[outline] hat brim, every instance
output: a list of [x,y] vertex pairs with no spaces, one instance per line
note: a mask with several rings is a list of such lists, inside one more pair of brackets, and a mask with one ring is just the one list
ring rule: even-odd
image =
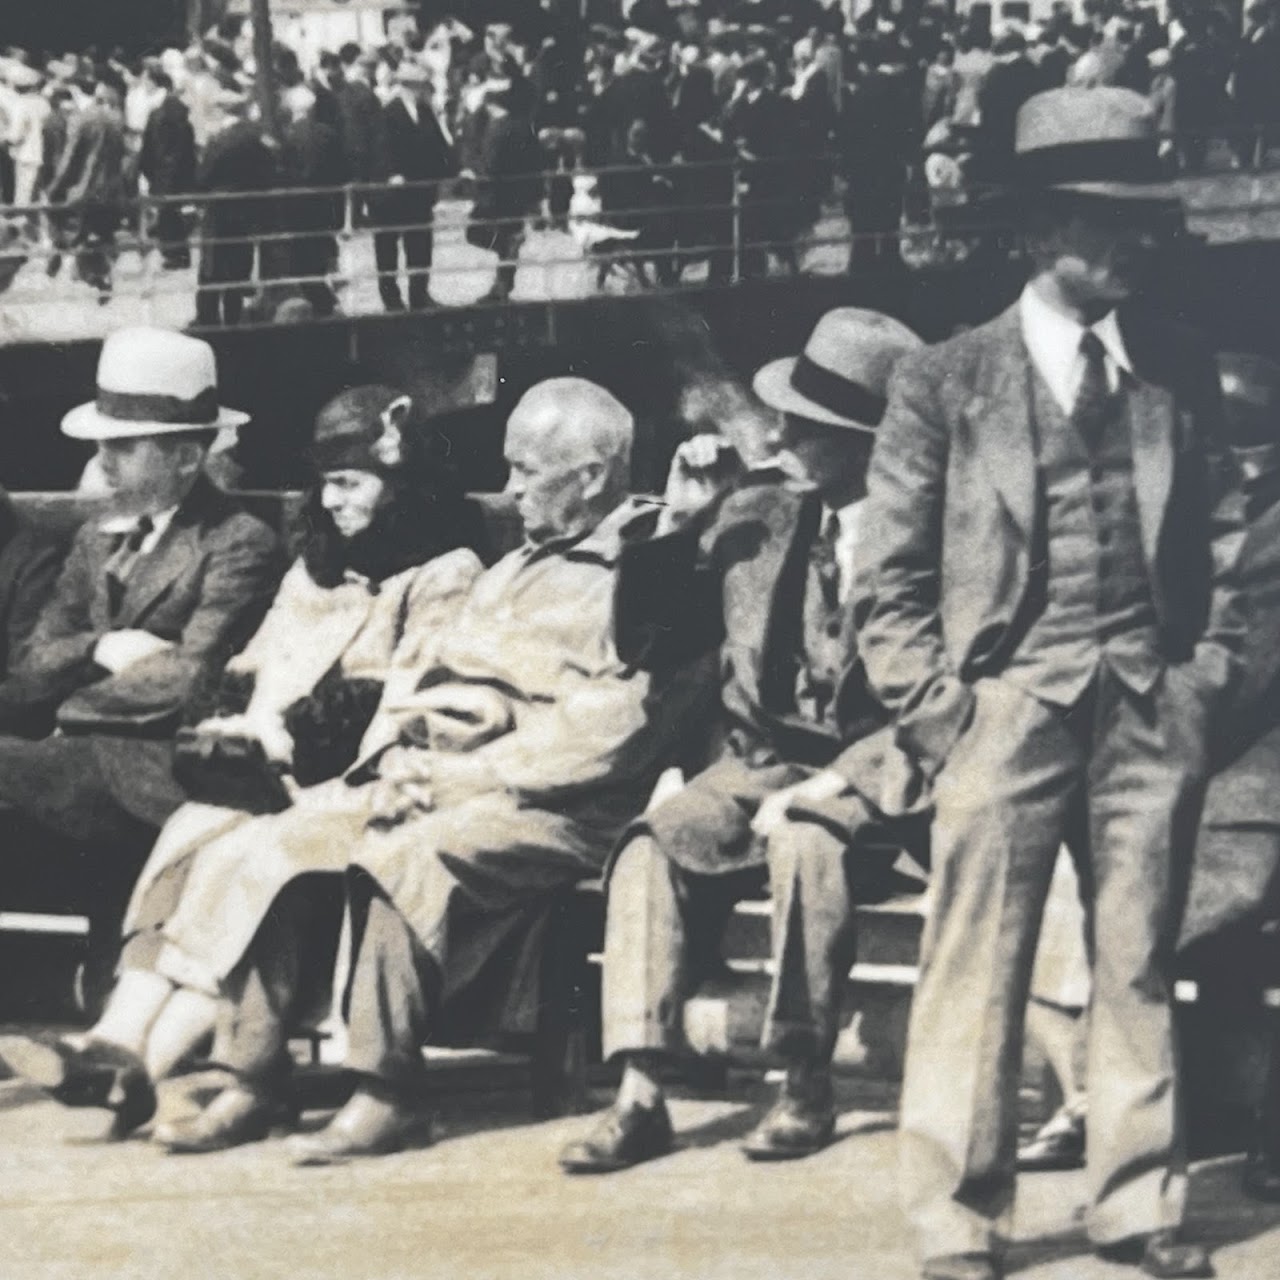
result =
[[753,377],[753,389],[757,397],[766,405],[780,412],[795,415],[810,421],[859,431],[870,434],[875,432],[875,425],[839,415],[800,394],[791,384],[792,373],[797,362],[798,357],[783,357],[763,366]]
[[95,402],[88,402],[73,409],[64,416],[61,426],[62,433],[70,438],[93,441],[191,433],[195,431],[213,431],[240,427],[250,422],[250,415],[236,409],[220,408],[214,421],[199,424],[143,421],[127,421],[110,417],[102,413]]

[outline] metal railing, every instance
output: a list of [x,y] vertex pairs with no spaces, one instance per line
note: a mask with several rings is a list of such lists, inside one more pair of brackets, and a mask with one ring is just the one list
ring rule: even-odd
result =
[[[410,305],[485,306],[517,301],[555,301],[610,292],[725,287],[771,274],[844,272],[893,256],[919,267],[953,262],[956,246],[1018,250],[1010,226],[955,207],[939,223],[918,167],[903,175],[906,217],[893,226],[855,227],[847,216],[834,156],[793,157],[610,167],[592,171],[559,169],[495,179],[456,178],[432,181],[142,196],[109,204],[35,205],[5,209],[0,259],[0,342],[66,337],[68,328],[93,332],[135,320],[177,324],[274,323],[284,301],[302,298],[307,307],[285,308],[290,323],[380,313],[400,291],[400,275],[409,283]],[[1280,238],[1280,175],[1265,174],[1186,180],[1194,219],[1245,220]],[[74,273],[91,291],[73,286]]]

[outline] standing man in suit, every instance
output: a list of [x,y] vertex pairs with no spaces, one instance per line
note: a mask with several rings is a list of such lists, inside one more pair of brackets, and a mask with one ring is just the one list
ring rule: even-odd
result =
[[285,121],[279,158],[281,186],[310,192],[277,199],[278,222],[290,235],[285,244],[283,275],[291,278],[317,317],[333,315],[338,301],[328,281],[329,272],[337,266],[338,247],[335,233],[341,228],[344,214],[342,194],[331,191],[348,180],[339,133],[316,115],[317,98],[309,87],[300,84],[280,95]]
[[187,229],[180,204],[171,197],[190,193],[195,186],[196,158],[194,134],[188,109],[174,91],[172,80],[159,66],[148,66],[145,76],[163,96],[148,116],[143,130],[138,169],[147,182],[149,194],[154,197],[168,197],[158,207],[152,233],[160,248],[162,266],[166,270],[182,270],[191,266]]
[[909,1031],[901,1120],[902,1189],[930,1280],[992,1280],[1000,1275],[999,1240],[1013,1202],[1017,1088],[1025,1008],[1041,915],[1060,843],[1069,843],[1081,872],[1091,924],[1094,981],[1089,1052],[1088,1237],[1101,1255],[1163,1277],[1212,1275],[1207,1253],[1178,1239],[1187,1183],[1177,1100],[1171,969],[1183,891],[1203,793],[1209,726],[1238,673],[1243,630],[1235,578],[1244,515],[1234,469],[1219,442],[1219,384],[1209,351],[1196,339],[1129,305],[1171,222],[1170,190],[1160,190],[1156,130],[1146,100],[1126,89],[1059,89],[1032,97],[1019,115],[1016,146],[1033,276],[1016,305],[992,322],[901,362],[871,464],[856,606],[860,650],[872,685],[897,717],[897,738],[934,782],[933,897]]
[[71,216],[69,237],[77,247],[76,266],[82,281],[98,290],[100,303],[109,301],[112,285],[112,252],[124,194],[124,171],[125,153],[124,124],[116,89],[104,82],[97,83],[91,100],[70,122],[67,140],[47,194],[50,203],[66,205]]
[[196,301],[196,325],[238,325],[243,313],[245,296],[251,283],[258,238],[270,228],[274,219],[271,199],[257,194],[275,188],[278,177],[278,158],[266,141],[260,123],[251,117],[253,108],[247,95],[226,90],[216,99],[221,113],[205,146],[197,184],[199,191],[223,197],[207,200],[202,213],[199,278]]
[[457,174],[455,155],[430,105],[430,72],[419,62],[406,58],[397,70],[397,96],[384,107],[388,180],[391,186],[406,188],[379,196],[375,211],[380,229],[375,234],[375,256],[381,299],[387,311],[404,311],[404,301],[397,281],[401,243],[407,272],[410,310],[421,310],[429,306],[428,286],[433,247],[432,217],[440,182]]
[[861,673],[849,611],[854,549],[862,536],[866,467],[891,368],[900,356],[921,346],[915,335],[890,317],[846,307],[822,318],[801,356],[773,362],[756,375],[755,391],[780,417],[776,445],[792,456],[805,484],[781,483],[775,471],[747,478],[724,493],[728,472],[712,437],[695,437],[678,454],[658,535],[624,550],[616,609],[619,651],[627,661],[658,672],[719,648],[721,676],[718,758],[675,794],[653,806],[625,837],[611,870],[604,959],[604,1051],[626,1063],[617,1101],[588,1135],[565,1148],[559,1163],[569,1173],[601,1173],[625,1168],[670,1151],[674,1137],[657,1072],[665,1059],[684,1050],[683,1004],[717,965],[721,936],[735,902],[770,886],[774,904],[774,973],[764,1044],[787,1068],[779,1098],[743,1146],[751,1160],[779,1160],[807,1156],[831,1140],[835,1117],[830,1071],[845,980],[854,957],[853,906],[886,895],[891,861],[870,852],[867,836],[888,833],[890,845],[926,834],[918,791],[906,784],[891,795],[892,768],[904,763],[883,732],[886,716]]
[[[109,516],[89,519],[77,533],[60,576],[21,657],[0,684],[0,802],[95,854],[91,875],[123,902],[159,826],[184,798],[168,774],[171,738],[186,705],[253,632],[274,592],[280,569],[276,535],[202,477],[204,457],[218,429],[244,424],[247,415],[218,406],[214,354],[208,344],[181,334],[140,328],[120,330],[105,342],[99,364],[97,400],[73,409],[62,422],[65,435],[96,442],[113,493]],[[8,852],[38,856],[40,847]]]

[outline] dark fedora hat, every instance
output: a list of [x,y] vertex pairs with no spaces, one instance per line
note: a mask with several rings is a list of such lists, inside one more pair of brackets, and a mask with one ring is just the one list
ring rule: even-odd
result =
[[818,321],[801,355],[774,360],[759,370],[752,383],[756,395],[770,408],[814,422],[872,432],[885,414],[889,376],[901,355],[924,345],[921,339],[901,322],[875,311],[846,307],[829,311]]
[[1166,201],[1178,199],[1178,187],[1164,177],[1159,156],[1159,137],[1156,117],[1146,98],[1132,90],[1116,87],[1064,87],[1041,92],[1028,99],[1018,112],[1015,139],[1015,173],[1018,186],[1025,191],[1064,191],[1103,198]]

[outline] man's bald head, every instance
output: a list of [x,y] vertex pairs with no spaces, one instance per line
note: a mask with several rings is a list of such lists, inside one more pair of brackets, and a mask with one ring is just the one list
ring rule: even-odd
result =
[[574,377],[548,379],[534,386],[522,397],[507,422],[506,455],[510,470],[508,490],[519,506],[528,538],[534,541],[583,536],[618,505],[627,492],[634,427],[633,415],[609,392],[591,381]]

